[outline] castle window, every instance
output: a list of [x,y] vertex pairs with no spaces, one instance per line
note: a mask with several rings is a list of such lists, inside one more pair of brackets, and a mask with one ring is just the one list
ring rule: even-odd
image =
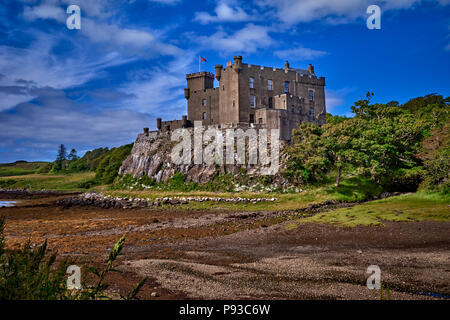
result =
[[254,123],[254,114],[250,114],[250,123]]
[[259,124],[263,124],[263,118],[259,118],[258,120]]
[[309,97],[309,101],[314,101],[314,91],[313,90],[309,90],[308,93]]
[[313,120],[314,120],[315,116],[315,111],[313,107],[310,108],[310,112],[309,116],[310,114],[310,119]]
[[250,79],[249,83],[250,81],[250,88],[253,89],[254,89],[254,80],[256,80],[252,77],[250,77],[249,81]]
[[291,108],[291,112],[294,113],[295,113],[295,108],[292,104]]
[[301,115],[302,111],[302,109],[301,105],[298,109],[298,111]]
[[289,93],[289,81],[285,81],[284,86],[284,91],[285,93]]
[[251,108],[255,108],[255,97],[254,95],[250,95],[250,106]]
[[268,80],[268,90],[271,91],[273,90],[273,81],[272,80]]
[[207,101],[208,100],[204,99],[202,101],[202,106],[206,106],[207,105]]
[[207,116],[206,112],[203,112],[202,117],[203,120],[206,120]]
[[273,97],[269,97],[268,103],[269,101],[268,105],[269,103],[269,108],[273,108]]

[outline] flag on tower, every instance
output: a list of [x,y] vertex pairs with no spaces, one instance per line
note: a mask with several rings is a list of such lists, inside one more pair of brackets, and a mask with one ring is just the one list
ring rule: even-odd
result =
[[203,62],[207,62],[206,58],[199,56],[199,62],[198,60],[199,68],[199,73],[201,70],[201,63]]

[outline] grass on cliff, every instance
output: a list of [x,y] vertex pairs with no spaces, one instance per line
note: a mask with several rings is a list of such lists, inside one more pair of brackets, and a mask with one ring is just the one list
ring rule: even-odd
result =
[[44,189],[49,190],[70,192],[79,191],[87,191],[80,186],[94,178],[95,174],[94,172],[83,172],[85,173],[63,174],[33,174],[20,176],[0,177],[0,188],[17,189],[41,190]]
[[408,222],[429,220],[434,221],[446,222],[450,221],[450,196],[436,193],[432,193],[418,192],[420,193],[408,194],[376,201],[372,201],[349,208],[343,208],[327,212],[324,212],[308,218],[301,218],[287,227],[294,230],[300,223],[322,223],[329,224],[340,227],[369,226],[383,226],[385,221],[396,222]]

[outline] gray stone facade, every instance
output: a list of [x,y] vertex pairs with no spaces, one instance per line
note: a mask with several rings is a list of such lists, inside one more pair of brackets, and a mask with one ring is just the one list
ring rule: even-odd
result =
[[[269,129],[280,129],[281,139],[289,141],[293,129],[298,127],[299,123],[306,121],[321,125],[325,123],[326,108],[324,86],[325,88],[325,77],[316,77],[313,65],[309,65],[306,70],[291,68],[287,61],[284,69],[258,66],[242,63],[242,56],[235,56],[233,62],[228,62],[225,68],[221,65],[215,65],[215,75],[208,72],[202,72],[186,75],[187,87],[185,91],[188,113],[182,120],[164,121],[157,119],[157,129],[163,132],[185,127],[192,127],[194,121],[202,121],[204,126],[233,127],[243,125]],[[219,86],[214,88],[214,77],[219,82]]]

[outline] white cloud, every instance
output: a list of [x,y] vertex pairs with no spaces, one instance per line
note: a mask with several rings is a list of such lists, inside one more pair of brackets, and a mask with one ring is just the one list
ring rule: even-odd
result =
[[179,3],[183,0],[148,0],[149,2],[153,2],[160,3],[168,5],[174,5]]
[[318,20],[323,20],[327,22],[335,24],[340,23],[346,23],[361,17],[366,17],[366,10],[369,5],[375,4],[380,6],[383,11],[405,9],[409,9],[423,2],[433,2],[442,5],[448,5],[450,0],[279,0],[275,1],[269,0],[255,0],[259,7],[269,11],[275,9],[277,18],[281,21],[289,24],[293,24]]
[[39,19],[52,19],[56,20],[60,22],[64,22],[67,17],[64,10],[62,8],[52,5],[46,4],[32,7],[28,6],[24,8],[23,16],[25,20],[32,21]]
[[232,34],[228,34],[222,30],[220,30],[209,36],[202,36],[194,37],[194,41],[202,46],[209,49],[213,49],[224,55],[235,53],[243,53],[247,54],[256,52],[261,48],[265,49],[274,44],[276,42],[269,36],[269,27],[250,24],[248,25]]
[[119,90],[125,92],[132,97],[126,100],[126,105],[137,111],[158,115],[166,119],[180,118],[180,114],[185,114],[187,110],[187,106],[183,90],[186,86],[186,74],[192,72],[192,67],[195,63],[197,57],[196,52],[191,52],[187,51],[169,63],[164,67],[156,67],[152,69],[136,71],[129,75],[130,81]]
[[3,114],[0,118],[0,148],[6,148],[10,150],[6,156],[12,160],[22,158],[24,154],[35,153],[35,157],[43,158],[48,151],[52,152],[61,143],[80,149],[88,150],[96,147],[113,145],[117,146],[134,141],[138,131],[154,122],[154,119],[147,115],[129,110],[106,110],[94,112],[87,106],[74,105],[72,100],[68,99],[62,91],[49,88],[38,93],[39,97],[39,104],[22,104],[18,105],[15,112],[10,114]]
[[98,22],[92,19],[84,18],[81,34],[87,36],[92,43],[101,43],[107,45],[110,49],[121,51],[125,54],[139,55],[147,58],[162,55],[168,55],[172,56],[180,54],[181,50],[175,46],[161,41],[157,33],[150,30],[143,30],[127,28],[121,28],[117,25]]
[[333,113],[333,111],[340,107],[343,107],[345,103],[345,98],[350,94],[355,91],[355,88],[342,88],[335,90],[331,89],[327,89],[325,90],[326,100],[326,104],[327,112],[329,113]]
[[93,57],[88,55],[84,47],[74,42],[74,47],[70,57],[62,55],[57,55],[51,52],[60,39],[58,35],[50,36],[41,32],[33,32],[36,38],[28,48],[19,48],[3,45],[0,46],[0,74],[4,75],[0,80],[0,86],[5,87],[15,85],[17,80],[24,79],[28,82],[32,82],[32,85],[23,86],[23,92],[13,92],[3,93],[3,99],[0,100],[0,110],[7,110],[19,103],[29,101],[35,97],[31,92],[32,89],[47,87],[51,87],[60,89],[73,87],[84,83],[101,75],[101,71],[106,68],[126,63],[132,61],[132,58],[126,58],[113,51],[103,55]]
[[344,102],[344,99],[339,94],[334,91],[328,90],[326,90],[326,104],[327,112],[330,113],[337,107],[342,106]]
[[308,60],[312,60],[316,58],[321,57],[328,54],[327,52],[318,50],[311,49],[300,46],[299,47],[291,49],[281,50],[276,51],[275,50],[274,55],[282,59],[288,60],[299,61]]
[[254,18],[249,15],[241,8],[237,6],[233,7],[226,3],[219,3],[215,10],[216,15],[212,15],[207,12],[197,12],[194,20],[204,24],[215,22],[237,22],[254,20]]

